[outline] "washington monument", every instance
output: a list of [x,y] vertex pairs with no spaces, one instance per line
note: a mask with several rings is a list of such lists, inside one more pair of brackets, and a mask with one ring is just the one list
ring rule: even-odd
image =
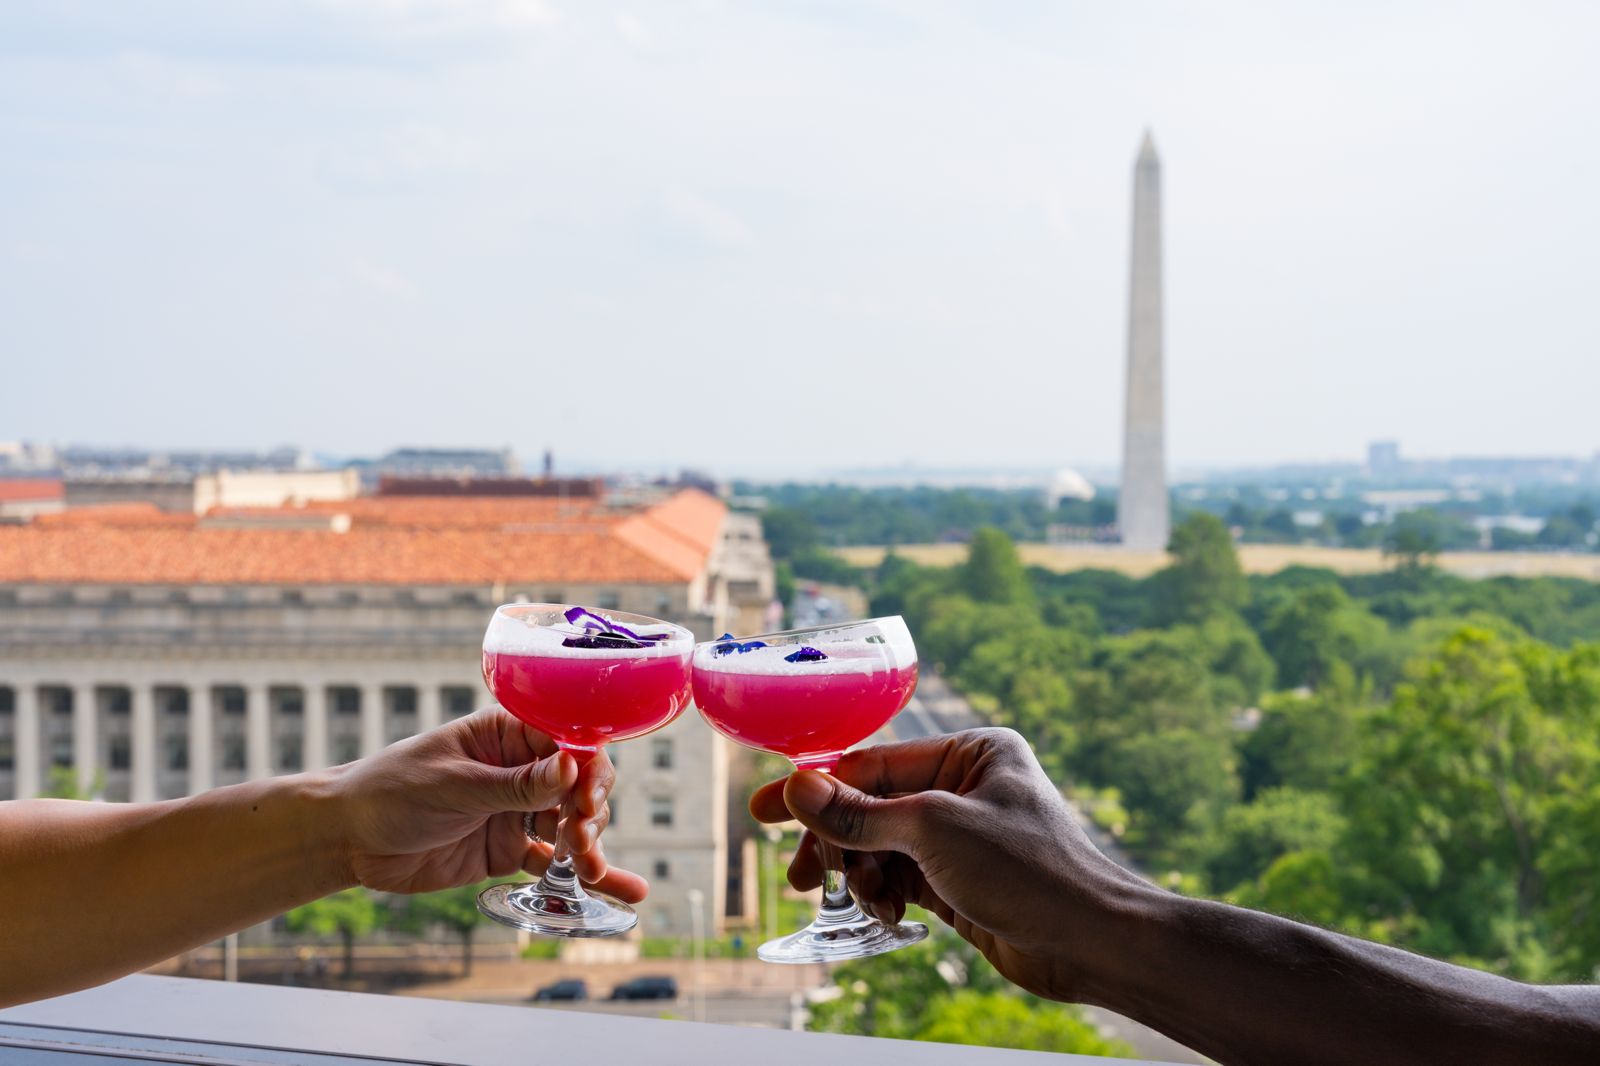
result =
[[1164,434],[1160,181],[1160,165],[1151,136],[1147,130],[1135,165],[1131,259],[1125,421],[1117,522],[1124,548],[1155,552],[1166,548],[1170,529],[1169,500],[1165,475]]

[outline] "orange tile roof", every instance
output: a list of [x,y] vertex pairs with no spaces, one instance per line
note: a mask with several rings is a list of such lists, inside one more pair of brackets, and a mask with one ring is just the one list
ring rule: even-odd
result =
[[33,501],[62,499],[64,495],[63,483],[57,479],[0,479],[0,501]]
[[129,527],[152,526],[162,527],[175,526],[194,526],[198,518],[191,512],[165,512],[154,504],[145,502],[129,502],[72,507],[56,513],[40,515],[33,519],[33,524],[38,527],[81,526],[110,526]]
[[318,504],[306,509],[357,514],[350,531],[204,528],[191,517],[128,507],[80,508],[26,526],[0,527],[0,583],[188,584],[362,584],[489,585],[497,583],[674,584],[691,580],[705,569],[725,507],[703,492],[686,501],[681,494],[626,517],[597,508],[574,515],[527,504],[557,501],[453,499],[416,506],[419,498],[394,498],[405,507],[372,507],[366,499]]

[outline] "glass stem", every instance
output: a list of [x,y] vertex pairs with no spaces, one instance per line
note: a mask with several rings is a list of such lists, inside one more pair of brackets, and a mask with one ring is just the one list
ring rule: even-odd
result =
[[551,862],[538,884],[536,891],[546,895],[555,895],[571,899],[582,899],[585,895],[584,889],[572,866],[570,849],[561,830],[575,813],[569,802],[562,805],[562,817],[558,826],[557,839],[553,842],[554,850]]
[[818,838],[820,857],[824,867],[823,896],[820,909],[824,918],[835,918],[842,912],[857,912],[857,906],[849,890],[844,872],[844,858],[841,849]]
[[[854,922],[864,918],[849,889],[845,873],[845,857],[841,848],[818,837],[816,839],[823,868],[823,896],[819,912],[819,921],[823,923],[841,923]],[[824,764],[807,767],[831,775],[833,761]]]

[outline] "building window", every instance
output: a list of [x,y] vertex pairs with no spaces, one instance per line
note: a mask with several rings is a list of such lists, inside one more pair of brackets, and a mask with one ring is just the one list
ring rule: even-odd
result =
[[165,761],[166,769],[173,771],[186,771],[189,766],[189,752],[187,736],[178,735],[170,735],[165,738]]
[[284,606],[303,606],[305,602],[304,593],[298,589],[285,589],[281,594],[281,601]]
[[472,688],[458,686],[449,686],[442,690],[446,717],[450,719],[460,718],[472,713],[474,700]]
[[302,690],[290,688],[286,689],[276,690],[276,710],[279,715],[298,717],[304,714],[304,694]]
[[390,712],[397,715],[415,715],[417,711],[417,691],[413,688],[390,688]]
[[286,735],[278,738],[278,752],[277,767],[279,772],[290,773],[299,772],[302,768],[302,752],[303,744],[302,737],[298,735]]
[[654,738],[651,743],[652,757],[652,766],[657,769],[670,771],[673,767],[673,741],[669,738]]
[[131,712],[131,693],[125,689],[113,689],[108,694],[108,698],[106,702],[106,712],[112,716],[128,716]]
[[172,605],[182,605],[187,604],[189,599],[187,590],[177,589],[167,591],[166,596],[167,602]]
[[[110,770],[127,771],[131,765],[130,739],[125,736],[113,736],[109,738],[108,765]],[[70,764],[70,756],[67,763],[62,765]]]
[[548,589],[544,592],[542,602],[550,604],[561,604],[565,602],[565,594],[564,590],[558,589]]
[[662,593],[657,596],[655,607],[656,615],[664,617],[669,613],[672,605],[672,599],[670,594],[666,593]]
[[347,736],[333,738],[333,760],[336,765],[355,761],[360,755],[358,738]]
[[650,802],[650,823],[652,827],[669,828],[673,825],[674,814],[673,809],[673,800],[669,797],[651,797]]
[[230,771],[243,771],[246,767],[246,742],[243,736],[224,736],[221,741],[222,751],[222,757],[221,761],[222,769]]
[[245,712],[245,691],[241,688],[225,688],[220,691],[220,706],[222,714],[232,716],[243,716]]
[[620,608],[620,597],[618,593],[614,591],[604,591],[597,594],[596,602],[596,606],[602,609],[614,610]]
[[14,757],[13,740],[9,731],[0,731],[0,771],[9,771],[14,769]]
[[470,607],[479,605],[479,596],[475,591],[468,590],[454,592],[452,596],[452,601],[455,605],[460,606]]
[[132,595],[130,591],[125,589],[116,589],[109,592],[108,601],[109,604],[119,606],[131,604],[132,600]]
[[333,707],[333,713],[337,715],[357,715],[360,711],[360,694],[358,689],[351,687],[337,687],[330,690]]
[[354,590],[340,590],[336,596],[336,601],[339,606],[357,606],[360,602],[360,593]]
[[657,881],[670,879],[670,864],[665,860],[658,860],[653,863],[653,875]]

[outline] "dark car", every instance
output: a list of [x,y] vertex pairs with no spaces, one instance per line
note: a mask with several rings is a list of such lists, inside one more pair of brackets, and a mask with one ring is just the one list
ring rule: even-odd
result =
[[533,1001],[580,1001],[588,999],[588,990],[585,981],[578,979],[564,979],[540,988],[532,996]]
[[676,999],[678,995],[678,988],[676,980],[669,976],[647,976],[633,979],[617,986],[613,989],[610,996],[610,1000],[643,1000]]

